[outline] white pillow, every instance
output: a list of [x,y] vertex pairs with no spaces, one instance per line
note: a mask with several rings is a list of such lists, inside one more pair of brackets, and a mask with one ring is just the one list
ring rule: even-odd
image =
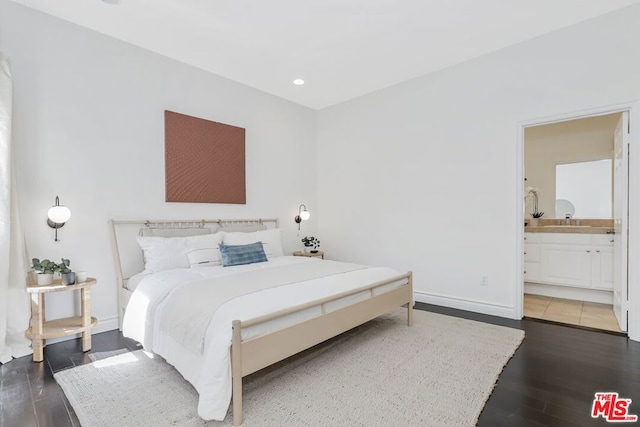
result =
[[184,237],[173,237],[169,238],[159,237],[151,237],[137,236],[137,241],[143,251],[145,263],[145,272],[150,273],[171,269],[180,268],[189,268],[189,261],[187,257]]
[[213,234],[196,236],[186,238],[186,253],[190,267],[218,266],[222,265],[221,254],[219,248],[219,244],[222,243],[223,233],[217,233]]
[[223,240],[224,244],[233,245],[243,245],[258,242],[262,242],[265,253],[268,259],[279,256],[283,256],[280,229],[269,229],[265,230],[246,233],[240,232],[224,232]]

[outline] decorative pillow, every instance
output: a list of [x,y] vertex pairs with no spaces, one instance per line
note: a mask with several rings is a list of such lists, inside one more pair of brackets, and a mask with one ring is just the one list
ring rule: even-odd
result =
[[195,236],[186,238],[186,254],[191,268],[197,267],[214,266],[220,266],[222,262],[219,246],[222,243],[223,233],[216,233],[200,236]]
[[243,245],[258,242],[262,242],[264,251],[268,258],[280,256],[283,256],[283,253],[281,241],[280,229],[269,229],[265,230],[246,233],[238,232],[224,232],[223,242],[227,245]]
[[182,268],[189,268],[189,261],[187,257],[184,237],[173,237],[169,238],[159,237],[151,237],[137,236],[137,240],[143,252],[145,263],[145,273],[152,273],[169,269]]
[[229,245],[221,244],[219,246],[222,259],[222,264],[224,267],[229,266],[240,265],[264,262],[268,261],[261,241],[244,245]]

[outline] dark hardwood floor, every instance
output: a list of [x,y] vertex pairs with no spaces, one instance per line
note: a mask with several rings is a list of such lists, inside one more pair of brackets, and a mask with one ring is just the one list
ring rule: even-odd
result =
[[[590,414],[594,393],[600,391],[617,391],[621,397],[633,399],[629,413],[640,415],[640,343],[629,341],[626,337],[528,320],[517,321],[418,303],[416,308],[469,319],[521,329],[525,331],[525,340],[503,371],[479,419],[478,425],[485,427],[514,426],[573,426],[610,425],[601,418],[592,420]],[[96,358],[107,357],[122,349],[131,351],[139,348],[136,342],[124,338],[117,330],[93,335],[92,352],[82,353],[80,339],[48,345],[45,349],[45,360],[41,363],[33,363],[30,356],[18,359],[0,367],[0,427],[63,427],[80,425],[70,404],[53,378],[54,372],[90,362],[89,353]]]
[[611,425],[601,418],[594,419],[590,416],[594,393],[602,391],[617,391],[621,397],[634,399],[629,409],[631,414],[640,415],[640,343],[628,340],[625,336],[526,319],[521,321],[512,320],[417,303],[421,309],[525,330],[525,339],[503,371],[479,419],[478,426],[561,426],[565,427]]
[[53,373],[76,366],[93,362],[88,355],[93,354],[96,360],[114,355],[114,351],[121,349],[135,350],[140,348],[135,341],[125,338],[118,330],[92,335],[92,350],[86,353],[82,352],[82,344],[80,339],[73,340],[47,345],[44,350],[44,362],[34,363],[31,356],[22,357],[0,367],[0,427],[65,427],[70,426],[79,427],[80,424],[71,406],[53,377]]

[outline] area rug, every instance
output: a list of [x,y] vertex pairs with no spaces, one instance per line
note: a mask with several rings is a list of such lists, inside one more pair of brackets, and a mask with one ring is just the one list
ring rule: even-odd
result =
[[[374,320],[333,339],[244,379],[244,426],[474,426],[501,371],[523,340],[525,334],[519,330],[415,310],[413,327],[406,326],[406,310],[401,310]],[[222,422],[205,422],[197,416],[197,394],[175,369],[160,359],[141,350],[115,356],[57,373],[55,377],[72,405],[83,427],[123,426],[232,426],[231,414]]]

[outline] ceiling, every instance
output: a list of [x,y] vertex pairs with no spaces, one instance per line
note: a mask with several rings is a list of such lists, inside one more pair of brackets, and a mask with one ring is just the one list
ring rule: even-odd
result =
[[[321,109],[479,56],[522,41],[640,2],[636,0],[339,0],[111,0],[12,0],[18,3],[125,41],[263,91],[314,109]],[[296,87],[292,82],[296,78],[305,79],[306,85]]]

